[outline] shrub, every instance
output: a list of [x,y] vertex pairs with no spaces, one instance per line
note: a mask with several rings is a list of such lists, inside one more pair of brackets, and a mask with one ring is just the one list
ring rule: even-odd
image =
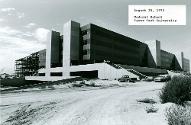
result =
[[191,77],[187,76],[176,76],[174,77],[173,77],[171,81],[167,82],[163,88],[162,89],[159,95],[162,103],[170,102],[182,105],[187,101],[190,101],[191,99]]
[[146,107],[146,112],[149,113],[156,113],[158,110],[158,108],[155,108],[153,105],[149,107]]
[[92,87],[97,87],[95,83],[93,82],[92,82],[88,85]]
[[85,85],[86,84],[85,81],[82,81],[78,84]]
[[80,87],[85,86],[83,84],[79,84],[75,83],[76,84],[72,84],[72,87]]
[[138,102],[147,103],[153,104],[157,102],[156,101],[152,99],[146,98],[138,100],[137,99]]
[[165,115],[169,125],[191,125],[191,108],[190,106],[186,106],[184,107],[180,105],[172,105],[172,106],[166,109],[166,111]]
[[90,84],[88,84],[84,81],[81,81],[79,84],[77,83],[72,84],[72,87],[87,87],[85,86],[90,87],[100,87],[100,85],[96,85],[94,82],[90,82]]

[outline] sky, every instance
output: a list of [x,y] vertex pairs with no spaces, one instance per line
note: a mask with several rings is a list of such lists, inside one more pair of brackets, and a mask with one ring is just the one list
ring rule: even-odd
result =
[[[32,53],[42,49],[46,48],[47,35],[50,30],[54,30],[58,31],[62,33],[63,28],[63,24],[70,20],[78,21],[82,26],[89,23],[93,23],[119,33],[138,40],[142,42],[149,40],[157,40],[161,41],[161,48],[175,54],[179,54],[183,50],[185,57],[191,60],[191,0],[0,0],[0,73],[6,72],[7,73],[13,73],[15,66],[15,60],[26,56]],[[128,5],[187,5],[187,25],[183,26],[132,26],[128,25]]]

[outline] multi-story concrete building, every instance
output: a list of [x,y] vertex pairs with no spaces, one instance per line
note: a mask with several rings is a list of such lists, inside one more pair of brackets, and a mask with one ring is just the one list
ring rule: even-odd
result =
[[[41,69],[38,70],[38,76],[26,77],[26,79],[47,81],[52,80],[56,80],[79,76],[88,77],[94,77],[104,79],[112,79],[120,77],[126,74],[130,76],[139,78],[140,75],[152,75],[163,74],[167,73],[167,70],[184,70],[188,71],[188,67],[189,62],[184,58],[184,68],[182,68],[177,59],[175,55],[166,51],[162,50],[160,46],[160,41],[148,41],[145,43],[106,29],[93,24],[82,26],[78,23],[73,21],[68,21],[64,26],[63,35],[60,35],[60,33],[52,30],[49,34],[49,38],[47,42],[46,55],[46,63],[45,67],[40,66]],[[42,61],[39,62],[42,63]]]
[[15,75],[18,77],[28,76],[32,76],[36,74],[37,76],[38,72],[38,69],[43,68],[45,68],[46,56],[46,51],[45,49],[34,53],[33,53],[26,57],[19,59],[15,61]]
[[93,24],[89,24],[87,25],[82,27],[82,41],[83,45],[81,46],[83,50],[83,54],[82,61],[89,63],[102,62],[104,61],[102,60],[108,60],[112,62],[112,63],[119,64],[130,65],[147,67],[156,68],[156,65],[153,59],[150,51],[148,47],[145,43],[139,41],[125,36],[106,29],[95,25]]

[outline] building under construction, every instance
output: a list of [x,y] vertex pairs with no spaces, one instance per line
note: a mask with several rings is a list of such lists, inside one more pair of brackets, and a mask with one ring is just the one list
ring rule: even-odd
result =
[[46,49],[33,53],[26,57],[19,59],[15,61],[15,74],[17,77],[32,76],[36,74],[37,74],[38,70],[38,69],[43,68],[45,68],[46,53]]

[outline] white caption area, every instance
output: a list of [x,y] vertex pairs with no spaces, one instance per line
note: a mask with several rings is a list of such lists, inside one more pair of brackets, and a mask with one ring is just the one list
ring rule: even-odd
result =
[[186,5],[128,5],[128,25],[186,25]]

